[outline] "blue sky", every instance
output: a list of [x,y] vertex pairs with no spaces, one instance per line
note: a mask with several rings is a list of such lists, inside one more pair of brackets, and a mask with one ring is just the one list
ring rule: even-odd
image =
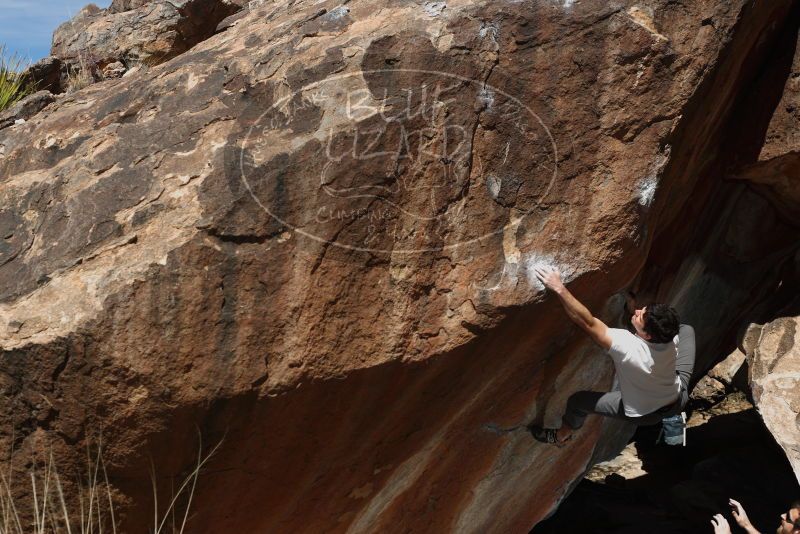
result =
[[[5,44],[7,54],[16,52],[19,57],[35,61],[49,54],[53,30],[61,23],[67,20],[84,6],[90,2],[86,0],[0,0],[0,45]],[[106,7],[110,4],[110,0],[98,0],[93,2],[100,7]]]

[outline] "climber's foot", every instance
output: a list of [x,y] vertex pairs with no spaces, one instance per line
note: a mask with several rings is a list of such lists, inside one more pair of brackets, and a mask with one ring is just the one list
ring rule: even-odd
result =
[[544,428],[537,425],[530,425],[528,428],[531,434],[536,440],[541,442],[555,445],[559,447],[565,446],[572,438],[572,430],[564,425],[560,429]]

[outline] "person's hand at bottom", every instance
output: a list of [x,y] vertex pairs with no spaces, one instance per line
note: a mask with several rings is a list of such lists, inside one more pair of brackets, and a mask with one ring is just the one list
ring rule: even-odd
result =
[[714,528],[714,534],[731,534],[730,526],[727,520],[720,514],[716,514],[712,517],[711,522]]
[[731,507],[733,516],[738,525],[742,528],[746,529],[752,526],[748,517],[744,509],[741,504],[737,501],[731,498],[729,500],[729,504]]

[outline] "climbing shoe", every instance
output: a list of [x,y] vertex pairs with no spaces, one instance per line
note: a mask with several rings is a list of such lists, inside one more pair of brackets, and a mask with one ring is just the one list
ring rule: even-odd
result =
[[557,429],[549,428],[544,428],[533,424],[528,426],[528,429],[535,440],[544,443],[553,444],[560,447],[565,445],[572,438],[572,434],[566,439],[562,441],[559,441],[557,435]]

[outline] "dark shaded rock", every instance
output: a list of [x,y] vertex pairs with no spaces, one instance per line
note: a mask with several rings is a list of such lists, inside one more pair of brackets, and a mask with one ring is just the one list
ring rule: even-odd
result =
[[53,102],[55,98],[52,93],[46,90],[41,90],[27,96],[0,113],[0,129],[6,128],[21,120],[27,120],[43,109],[49,104]]
[[563,532],[592,532],[612,534],[656,533],[665,534],[710,532],[710,516],[721,512],[735,526],[726,500],[736,498],[744,505],[752,522],[763,532],[773,532],[779,516],[800,491],[789,464],[752,406],[740,392],[723,398],[718,404],[694,410],[687,433],[687,447],[655,445],[657,428],[640,428],[632,441],[619,457],[594,467],[554,515],[534,528],[531,534],[555,534]]
[[[800,227],[800,149],[775,156],[768,160],[754,163],[731,177],[747,181],[776,207],[785,222],[796,227]],[[796,127],[789,131],[797,131]]]
[[54,94],[62,93],[62,87],[63,65],[62,61],[57,57],[49,56],[38,61],[26,69],[23,74],[28,83],[32,83],[37,90],[47,90]]

